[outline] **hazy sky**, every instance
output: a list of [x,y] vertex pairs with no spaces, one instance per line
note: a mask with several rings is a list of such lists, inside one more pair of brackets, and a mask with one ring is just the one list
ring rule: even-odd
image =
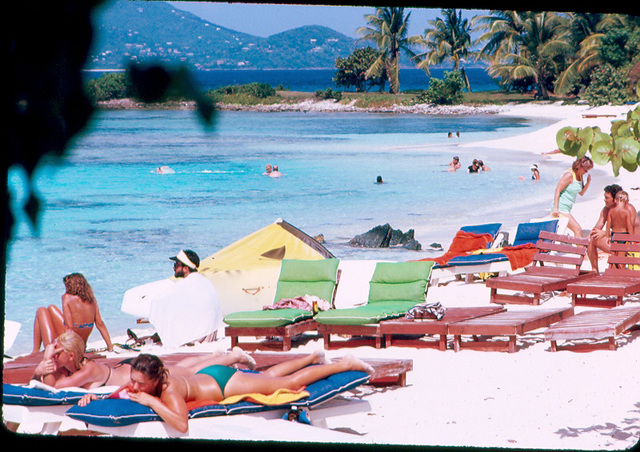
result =
[[[321,25],[326,26],[351,37],[358,38],[355,30],[359,27],[367,25],[364,16],[375,12],[375,7],[322,6],[259,4],[192,2],[168,2],[176,7],[190,12],[210,22],[238,31],[264,37],[298,27],[306,25]],[[424,30],[428,26],[427,21],[442,16],[439,9],[407,8],[411,11],[409,35],[423,34]],[[476,11],[463,11],[463,17],[470,17],[480,12]]]

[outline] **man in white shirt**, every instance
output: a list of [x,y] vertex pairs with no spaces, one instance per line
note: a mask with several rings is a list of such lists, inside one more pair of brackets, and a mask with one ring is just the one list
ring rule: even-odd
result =
[[217,331],[223,326],[221,309],[218,295],[212,282],[198,272],[200,260],[197,254],[190,250],[182,250],[175,256],[170,258],[174,263],[174,275],[176,279],[175,283],[162,294],[155,296],[151,303],[149,321],[156,329],[164,346],[175,347],[191,342],[214,339]]

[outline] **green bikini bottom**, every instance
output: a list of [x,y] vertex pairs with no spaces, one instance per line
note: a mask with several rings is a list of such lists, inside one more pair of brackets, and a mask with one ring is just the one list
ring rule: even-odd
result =
[[237,369],[221,365],[211,365],[204,368],[197,372],[197,374],[204,374],[209,376],[213,378],[216,382],[220,388],[224,398],[224,391],[227,384],[229,380],[237,371]]

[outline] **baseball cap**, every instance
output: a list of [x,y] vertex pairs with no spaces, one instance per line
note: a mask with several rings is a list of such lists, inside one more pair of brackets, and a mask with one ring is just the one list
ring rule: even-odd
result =
[[170,258],[170,260],[177,261],[181,262],[184,265],[192,269],[196,270],[199,266],[200,261],[198,255],[194,251],[190,250],[182,250],[175,256]]

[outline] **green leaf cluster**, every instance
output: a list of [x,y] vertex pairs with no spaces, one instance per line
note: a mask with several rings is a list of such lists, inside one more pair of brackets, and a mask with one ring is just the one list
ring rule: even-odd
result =
[[580,128],[568,126],[560,129],[556,135],[556,143],[563,154],[579,158],[583,157],[589,153],[593,162],[599,165],[605,165],[610,162],[615,176],[618,176],[621,168],[634,173],[640,164],[640,105],[634,111],[629,111],[625,120],[620,120],[612,122],[610,135],[602,132],[599,127],[590,127]]
[[460,71],[444,71],[444,80],[432,77],[428,88],[420,98],[420,100],[439,105],[451,105],[460,104],[463,100],[463,90],[466,86]]

